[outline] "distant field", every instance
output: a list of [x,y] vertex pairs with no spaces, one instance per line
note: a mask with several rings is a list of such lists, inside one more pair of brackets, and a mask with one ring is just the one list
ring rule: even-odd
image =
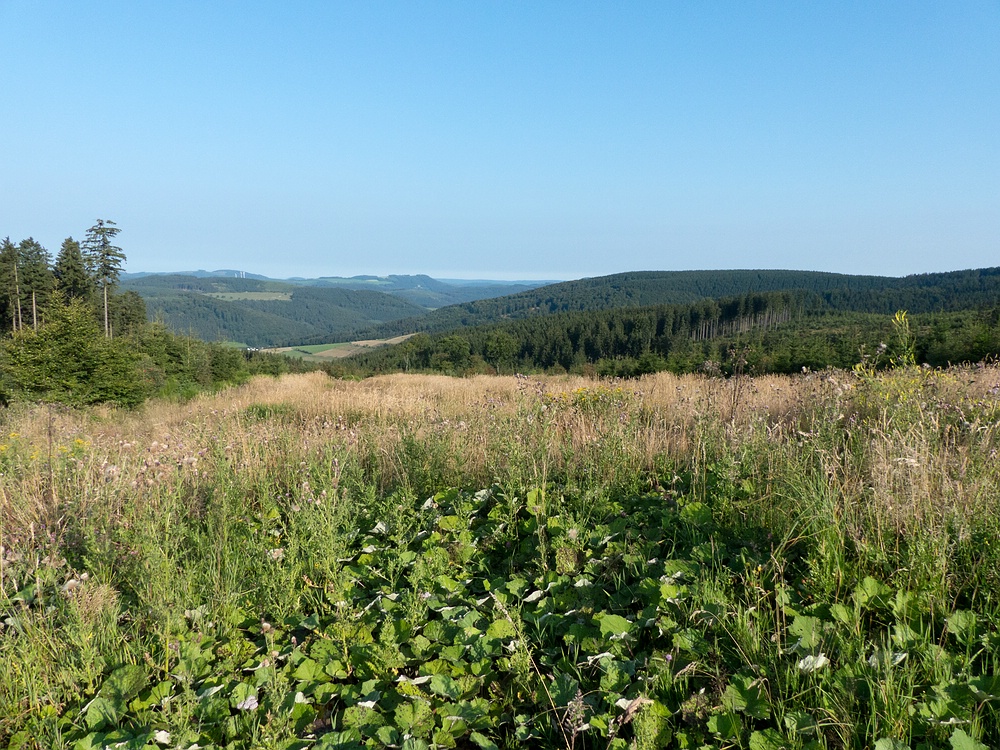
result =
[[343,358],[372,348],[399,343],[409,338],[411,334],[385,339],[377,339],[327,344],[272,348],[263,351],[297,357],[310,361],[322,361],[334,358]]
[[292,297],[291,292],[217,292],[213,293],[205,293],[205,296],[227,301],[290,301]]

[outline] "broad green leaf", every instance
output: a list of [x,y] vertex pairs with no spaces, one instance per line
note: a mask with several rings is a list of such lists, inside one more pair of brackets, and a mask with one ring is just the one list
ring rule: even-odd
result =
[[298,623],[298,627],[304,629],[312,631],[316,629],[319,625],[319,619],[315,613],[303,619]]
[[506,619],[499,619],[492,622],[487,629],[486,633],[486,637],[490,639],[497,639],[504,640],[516,637],[516,630],[511,622]]
[[795,591],[789,586],[778,584],[775,589],[776,603],[781,606],[782,610],[787,617],[794,617],[799,613],[797,608],[800,603],[799,598]]
[[107,679],[101,689],[99,694],[115,702],[122,705],[136,696],[146,687],[148,679],[145,670],[137,665],[126,665],[115,670]]
[[891,738],[881,738],[875,744],[875,750],[910,750],[909,745],[900,740]]
[[958,642],[963,645],[971,645],[976,636],[977,622],[977,617],[975,613],[967,610],[957,610],[947,618],[948,631],[952,633]]
[[623,669],[619,662],[612,660],[607,660],[605,673],[601,676],[600,683],[601,689],[607,693],[624,693],[628,687],[633,682],[632,677],[626,669]]
[[[73,750],[103,750],[106,746],[104,742],[105,734],[103,733],[92,732],[77,741],[73,746]],[[28,742],[27,737],[22,738],[23,733],[20,732],[13,737],[7,749],[26,747]]]
[[856,589],[854,594],[855,600],[861,608],[886,609],[890,606],[888,598],[892,591],[886,586],[877,580],[869,576],[864,578]]
[[447,515],[439,518],[437,522],[440,529],[447,532],[454,531],[464,528],[465,526],[464,522],[458,516],[452,515]]
[[173,695],[174,691],[174,682],[164,680],[159,683],[149,690],[145,690],[136,698],[130,703],[130,710],[135,711],[141,711],[155,705],[161,705],[163,701]]
[[375,734],[376,739],[384,745],[389,746],[394,746],[399,744],[401,737],[398,731],[394,726],[386,725],[379,728]]
[[361,732],[354,728],[339,732],[330,732],[321,736],[318,741],[314,746],[314,750],[360,750],[363,748]]
[[431,679],[429,688],[432,692],[440,696],[448,698],[452,700],[457,700],[462,692],[460,685],[451,677],[445,674],[434,674]]
[[724,740],[730,740],[739,737],[742,731],[742,721],[737,714],[731,712],[722,714],[714,714],[708,718],[708,730],[718,735]]
[[785,741],[784,737],[775,729],[766,729],[762,731],[756,731],[751,734],[749,744],[750,750],[784,750],[792,746]]
[[454,736],[452,733],[443,729],[433,732],[432,742],[435,747],[453,748],[457,746],[457,743]]
[[712,513],[710,508],[701,502],[693,502],[684,506],[680,512],[680,517],[685,521],[696,526],[706,526],[710,524],[712,520]]
[[930,613],[927,604],[923,601],[913,592],[901,589],[896,592],[895,597],[891,604],[891,608],[896,619],[901,622],[910,622],[929,617]]
[[843,604],[837,603],[830,606],[830,615],[834,620],[843,624],[854,626],[857,622],[854,611]]
[[470,734],[469,739],[476,745],[484,750],[499,750],[497,745],[494,743],[484,735],[475,731]]
[[534,514],[539,514],[544,512],[545,508],[545,493],[544,489],[533,489],[526,494],[526,503],[528,511]]
[[801,651],[810,651],[819,647],[822,641],[823,627],[823,623],[819,618],[801,615],[794,617],[791,624],[788,629],[790,634],[799,638],[795,645]]
[[727,687],[722,697],[722,702],[729,710],[742,712],[754,718],[763,719],[770,717],[770,707],[767,697],[762,691],[760,682],[741,675],[735,675]]
[[119,714],[114,702],[102,696],[98,696],[88,704],[85,714],[85,722],[89,730],[96,730],[105,727],[117,725]]
[[315,721],[317,714],[316,709],[311,705],[307,703],[295,702],[290,713],[292,726],[297,734],[304,733]]
[[431,641],[442,642],[447,641],[447,626],[442,620],[432,620],[426,624],[423,630],[423,635]]
[[243,711],[250,711],[256,709],[258,704],[257,699],[257,688],[245,682],[238,682],[230,693],[229,698],[230,705],[234,708]]
[[300,681],[309,683],[325,681],[326,677],[323,669],[317,662],[310,658],[304,658],[298,665],[292,675],[293,678]]
[[421,700],[401,703],[395,710],[394,715],[395,725],[405,733],[417,735],[425,735],[429,733],[434,724],[434,717],[430,707],[427,703]]
[[988,746],[975,740],[962,729],[956,729],[952,734],[949,741],[953,750],[989,750]]
[[595,617],[598,621],[602,636],[606,637],[619,637],[629,632],[632,625],[630,621],[621,616],[612,614],[602,613]]
[[370,735],[386,724],[384,717],[367,703],[365,705],[357,704],[344,710],[341,721],[344,728],[353,727],[362,730],[365,735]]
[[1000,698],[1000,676],[992,675],[994,676],[982,676],[974,678],[969,682],[969,686],[979,700],[994,699]]
[[549,692],[552,699],[556,706],[560,708],[566,707],[576,696],[579,690],[579,684],[577,680],[565,673],[560,673],[552,682],[549,688]]
[[787,729],[795,734],[812,734],[818,732],[818,726],[813,716],[803,711],[792,711],[784,716],[784,722]]

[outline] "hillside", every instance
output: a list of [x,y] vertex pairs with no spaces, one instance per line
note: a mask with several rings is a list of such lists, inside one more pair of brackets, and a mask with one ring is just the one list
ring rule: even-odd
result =
[[[1000,303],[1000,267],[895,278],[795,271],[742,270],[666,272],[632,272],[559,283],[497,297],[486,296],[520,286],[474,281],[463,286],[425,276],[397,276],[279,280],[209,276],[160,275],[126,279],[122,288],[137,291],[145,300],[151,316],[159,317],[172,328],[212,340],[238,341],[253,346],[314,344],[355,339],[386,338],[416,332],[434,333],[567,313],[685,304],[753,294],[796,292],[803,310],[888,315],[901,308],[915,314],[991,307]],[[428,310],[446,298],[477,297],[460,303]]]
[[424,309],[398,297],[374,291],[302,286],[270,280],[224,278],[200,278],[185,276],[150,276],[126,281],[122,287],[139,293],[145,300],[150,318],[161,320],[174,330],[191,334],[208,341],[234,341],[255,347],[285,345],[313,337],[326,339],[344,337],[359,328],[425,313]]
[[[862,289],[852,293],[823,294],[802,290],[756,293],[679,304],[558,311],[416,335],[397,346],[356,355],[342,365],[355,375],[410,370],[458,373],[499,371],[596,373],[611,376],[632,376],[663,370],[684,374],[709,367],[730,373],[749,367],[756,372],[796,372],[802,369],[849,368],[868,356],[873,366],[884,366],[898,360],[943,367],[951,363],[988,361],[1000,356],[1000,305],[987,284],[997,277],[977,278],[965,273],[944,283],[904,286],[895,290]],[[917,311],[914,315],[886,314],[892,309]]]
[[337,277],[323,277],[307,280],[290,279],[292,283],[334,288],[378,291],[405,299],[426,309],[435,309],[446,306],[519,293],[543,286],[549,282],[510,282],[463,280],[439,280],[426,275],[391,275],[384,277],[373,276]]
[[661,272],[654,271],[632,272],[559,283],[512,295],[446,307],[413,319],[400,319],[364,332],[365,337],[379,338],[418,331],[430,333],[554,313],[684,303],[756,293],[787,291],[812,292],[816,307],[832,310],[889,314],[900,308],[915,313],[966,309],[994,305],[1000,300],[1000,267],[942,273],[914,275],[900,278],[797,271],[747,270]]
[[495,282],[489,281],[443,282],[424,275],[367,276],[277,280],[236,271],[197,272],[186,274],[132,274],[123,278],[122,289],[136,291],[145,301],[151,317],[158,318],[174,330],[192,333],[202,339],[236,341],[253,346],[272,346],[353,337],[358,330],[402,318],[420,317],[430,309],[531,289],[532,282]]

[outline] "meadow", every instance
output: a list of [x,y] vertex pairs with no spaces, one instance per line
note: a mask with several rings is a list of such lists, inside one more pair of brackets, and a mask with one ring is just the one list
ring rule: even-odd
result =
[[0,412],[0,743],[15,748],[514,748],[956,748],[1000,747],[1000,369],[989,365],[945,370],[900,366],[894,369],[730,378],[660,373],[626,381],[559,377],[390,375],[353,382],[313,373],[266,378],[183,402],[151,401],[134,411],[17,405]]

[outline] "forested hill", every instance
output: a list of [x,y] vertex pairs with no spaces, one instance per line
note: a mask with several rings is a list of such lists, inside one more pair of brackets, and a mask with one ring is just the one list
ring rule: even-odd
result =
[[813,306],[830,310],[889,314],[901,308],[916,313],[966,309],[996,305],[1000,299],[1000,267],[941,273],[913,275],[900,278],[797,271],[749,270],[660,272],[632,272],[559,283],[518,294],[445,307],[416,318],[396,320],[364,332],[365,337],[382,337],[414,332],[432,333],[526,317],[564,312],[689,303],[704,299],[716,299],[747,294],[786,291],[809,291]]
[[434,309],[450,305],[526,291],[551,283],[543,281],[519,281],[455,280],[443,281],[424,275],[405,275],[301,278],[273,279],[238,271],[197,271],[171,274],[136,274],[122,276],[123,288],[133,289],[147,299],[180,290],[210,293],[288,291],[292,288],[311,287],[384,293],[403,299],[425,309]]
[[150,276],[126,281],[122,286],[143,295],[151,319],[160,319],[176,331],[194,335],[206,341],[233,341],[256,347],[275,346],[297,343],[312,338],[327,340],[349,337],[358,329],[401,318],[424,314],[425,309],[398,297],[374,291],[304,286],[268,280],[233,278],[224,279],[183,276]]
[[542,282],[443,282],[424,275],[361,276],[279,280],[249,275],[237,271],[221,272],[200,271],[189,274],[138,274],[122,278],[121,288],[138,293],[144,300],[151,316],[159,319],[175,331],[190,333],[208,341],[234,341],[257,347],[300,344],[307,340],[326,341],[356,337],[358,331],[389,321],[423,315],[430,309],[530,289]]

